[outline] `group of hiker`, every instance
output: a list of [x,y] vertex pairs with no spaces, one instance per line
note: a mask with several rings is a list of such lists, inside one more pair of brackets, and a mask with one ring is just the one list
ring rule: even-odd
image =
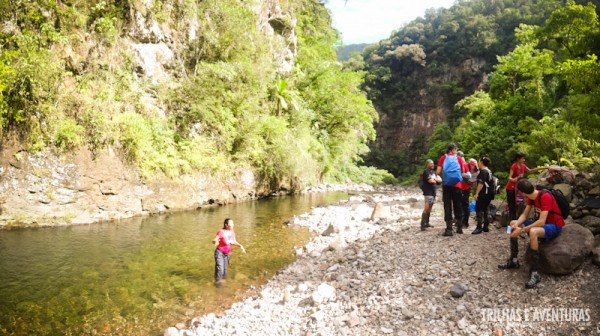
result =
[[[489,157],[484,156],[466,161],[463,154],[454,143],[448,143],[445,154],[440,157],[435,168],[433,160],[428,159],[419,183],[424,195],[424,207],[421,219],[421,231],[434,226],[430,224],[431,211],[435,202],[437,185],[442,184],[445,228],[442,236],[454,236],[453,224],[460,235],[469,225],[470,203],[471,195],[475,201],[476,227],[471,233],[478,234],[489,232],[490,218],[490,204],[499,189],[497,180],[489,168],[491,161]],[[529,281],[525,284],[526,288],[534,288],[541,279],[539,273],[539,248],[538,239],[550,240],[558,236],[565,224],[562,210],[552,193],[536,189],[530,181],[524,178],[525,174],[539,172],[543,167],[531,169],[525,165],[525,154],[517,153],[509,172],[506,193],[510,223],[508,230],[510,234],[510,257],[506,262],[497,266],[502,269],[510,269],[519,268],[518,253],[518,237],[522,234],[529,235],[532,254],[532,262]],[[238,246],[245,254],[245,248],[236,240],[233,219],[227,218],[213,240],[215,248],[215,286],[220,287],[227,272],[231,247]],[[532,220],[529,215],[533,207],[539,209],[539,215]]]
[[[435,169],[432,160],[427,160],[425,169],[419,181],[425,199],[421,222],[421,231],[431,227],[429,218],[435,201],[437,184],[441,184],[445,226],[442,236],[450,236],[454,235],[453,224],[457,234],[463,234],[463,228],[468,227],[471,194],[475,202],[476,227],[471,234],[489,233],[490,216],[489,211],[491,202],[499,189],[497,181],[489,168],[491,162],[489,157],[481,156],[478,160],[472,159],[467,162],[455,143],[448,143],[445,154],[441,156]],[[509,218],[510,222],[507,230],[510,234],[510,258],[504,263],[497,266],[501,269],[510,269],[519,268],[518,255],[518,237],[522,234],[529,235],[532,260],[529,280],[525,284],[525,288],[534,288],[541,279],[539,273],[539,246],[538,239],[551,240],[560,234],[562,228],[565,224],[561,210],[553,194],[537,189],[529,180],[524,178],[525,174],[539,172],[545,167],[529,168],[525,165],[525,154],[518,152],[510,168],[506,191]],[[539,215],[531,219],[530,214],[533,207],[539,209]]]

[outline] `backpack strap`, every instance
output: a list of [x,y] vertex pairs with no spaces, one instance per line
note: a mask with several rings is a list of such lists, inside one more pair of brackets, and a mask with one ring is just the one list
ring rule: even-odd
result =
[[[539,191],[539,203],[541,206],[541,199],[543,195],[543,194],[550,193],[552,197],[553,198],[555,203],[556,203],[555,197],[554,196],[549,190],[543,189]],[[562,213],[554,211],[555,210],[549,210],[549,212],[553,213],[562,217]],[[558,203],[557,206],[558,208]]]
[[481,170],[486,170],[488,173],[488,181],[485,181],[484,184],[486,188],[486,195],[488,190],[489,192],[490,185],[493,180],[492,177],[492,173],[490,169],[486,167]]

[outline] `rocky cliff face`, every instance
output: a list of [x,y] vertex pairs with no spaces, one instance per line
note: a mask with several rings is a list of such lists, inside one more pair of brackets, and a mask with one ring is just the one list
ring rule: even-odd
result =
[[90,223],[181,210],[195,209],[206,206],[223,204],[251,199],[266,195],[269,191],[260,188],[251,171],[240,170],[233,176],[210,176],[199,174],[182,176],[177,179],[157,178],[150,181],[142,181],[136,171],[124,164],[110,149],[95,158],[86,149],[67,156],[57,156],[47,151],[35,154],[12,150],[4,150],[0,159],[0,229],[15,226],[47,226]]
[[[390,149],[396,151],[414,151],[417,157],[428,150],[428,145],[426,141],[433,133],[435,126],[439,123],[447,121],[453,107],[457,100],[472,93],[486,85],[488,74],[482,71],[486,64],[482,59],[467,59],[458,66],[445,65],[443,70],[438,71],[442,75],[434,75],[426,68],[416,73],[410,81],[414,83],[414,95],[409,99],[391,103],[392,108],[380,106],[376,100],[375,102],[379,115],[379,122],[376,128],[377,136],[374,147],[382,149]],[[452,93],[453,88],[467,88],[459,94]]]
[[[159,177],[143,181],[137,171],[125,163],[109,148],[95,155],[86,149],[67,155],[58,155],[49,150],[33,154],[22,150],[17,142],[2,145],[0,156],[0,229],[15,226],[44,226],[89,223],[178,210],[193,209],[205,206],[253,199],[272,192],[259,184],[252,171],[239,169],[231,176],[211,176],[200,174],[182,176],[176,179]],[[137,78],[141,82],[161,83],[183,75],[176,72],[178,55],[187,41],[195,39],[199,25],[197,19],[177,23],[186,30],[181,31],[157,20],[152,13],[152,1],[133,2],[129,10],[129,25],[120,37],[129,48]],[[284,11],[278,0],[265,0],[256,3],[253,9],[257,14],[257,25],[272,41],[272,54],[282,72],[291,71],[296,53],[296,20],[291,14]],[[75,72],[94,48],[93,43],[82,43],[79,50],[68,49],[63,51],[67,63]],[[157,118],[165,117],[164,109],[150,91],[142,99],[145,111],[153,111]],[[175,6],[171,0],[161,4],[167,11]]]

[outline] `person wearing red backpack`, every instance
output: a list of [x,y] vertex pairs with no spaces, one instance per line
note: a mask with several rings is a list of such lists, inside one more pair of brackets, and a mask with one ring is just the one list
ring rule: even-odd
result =
[[[557,203],[554,196],[550,193],[535,189],[529,180],[523,179],[518,182],[517,189],[524,194],[527,200],[527,204],[524,211],[517,220],[510,221],[510,257],[505,264],[497,265],[502,269],[510,269],[519,267],[518,256],[518,237],[523,233],[527,234],[530,239],[530,247],[532,251],[532,261],[529,279],[524,286],[529,289],[534,288],[541,280],[539,273],[539,250],[538,237],[548,241],[558,236],[565,224],[560,208]],[[539,216],[536,220],[527,219],[531,210],[534,206],[540,210]]]
[[446,228],[443,233],[443,236],[453,236],[452,228],[453,212],[456,223],[456,231],[459,235],[463,233],[462,227],[463,215],[461,203],[462,193],[461,189],[462,173],[466,173],[464,158],[457,156],[458,149],[455,143],[448,143],[446,150],[446,154],[440,157],[436,171],[437,175],[442,175],[442,192],[444,208],[444,219],[446,224]]

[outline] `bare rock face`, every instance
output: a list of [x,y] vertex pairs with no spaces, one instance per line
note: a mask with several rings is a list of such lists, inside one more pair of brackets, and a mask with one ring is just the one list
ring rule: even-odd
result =
[[[569,224],[564,227],[560,235],[549,242],[540,244],[540,269],[543,273],[558,275],[566,275],[571,273],[581,265],[590,254],[594,245],[594,236],[589,230],[578,224]],[[531,250],[529,248],[526,256],[530,263],[531,257]]]
[[262,0],[252,8],[258,16],[258,25],[262,32],[271,38],[274,43],[274,47],[272,51],[273,56],[279,65],[279,71],[282,73],[287,73],[291,71],[293,67],[295,58],[297,54],[297,38],[295,32],[295,28],[297,23],[297,19],[283,9],[279,0]]
[[251,171],[241,171],[225,180],[200,174],[182,176],[176,179],[158,178],[147,182],[142,180],[134,169],[126,165],[109,150],[94,157],[86,150],[81,150],[75,154],[59,158],[48,152],[33,154],[4,150],[0,159],[0,228],[6,225],[15,224],[26,226],[47,226],[88,223],[113,220],[180,210],[196,209],[200,207],[231,203],[256,198],[265,193],[257,184]]
[[379,121],[376,126],[377,137],[374,143],[375,148],[389,149],[397,151],[418,149],[427,152],[426,143],[422,140],[428,138],[432,135],[435,125],[446,120],[448,114],[452,109],[453,102],[448,101],[447,96],[440,91],[439,87],[457,82],[463,82],[468,77],[468,91],[475,91],[487,83],[487,74],[482,71],[486,64],[483,59],[466,59],[461,65],[454,67],[445,67],[439,71],[442,75],[436,76],[429,74],[425,68],[411,75],[421,79],[422,87],[407,89],[406,95],[410,95],[410,104],[404,104],[400,101],[386,101],[385,106],[379,106],[381,102],[373,101],[379,115]]

